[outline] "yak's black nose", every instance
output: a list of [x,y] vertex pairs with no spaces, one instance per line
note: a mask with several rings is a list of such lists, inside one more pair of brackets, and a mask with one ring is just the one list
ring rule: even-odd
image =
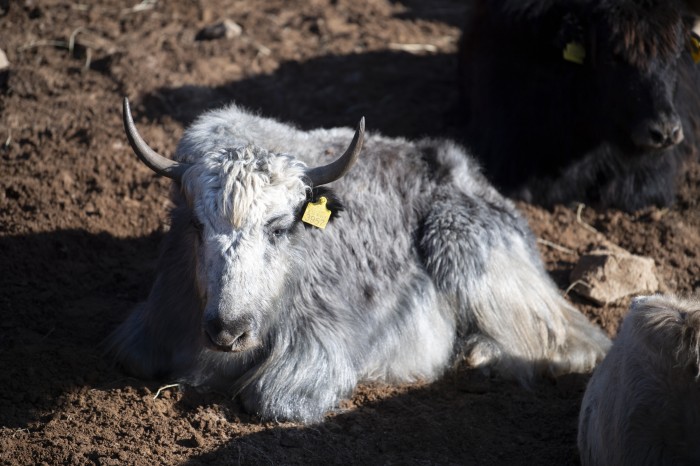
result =
[[208,346],[212,349],[227,352],[241,352],[259,345],[254,325],[247,319],[236,319],[229,321],[217,317],[205,320],[203,329],[207,340]]
[[637,145],[660,149],[673,146],[681,142],[684,137],[680,118],[676,115],[670,116],[663,116],[653,120],[647,120],[638,131],[636,139]]

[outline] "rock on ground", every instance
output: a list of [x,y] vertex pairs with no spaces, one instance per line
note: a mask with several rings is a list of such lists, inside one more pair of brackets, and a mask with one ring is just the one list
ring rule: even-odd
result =
[[660,282],[658,278],[654,260],[651,258],[632,254],[620,248],[606,248],[595,250],[582,256],[572,271],[570,278],[576,293],[601,305],[609,304],[634,294],[645,294],[657,292],[660,288]]

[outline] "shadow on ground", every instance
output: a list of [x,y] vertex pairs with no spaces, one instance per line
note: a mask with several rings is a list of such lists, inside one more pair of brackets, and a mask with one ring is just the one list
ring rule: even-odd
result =
[[[238,403],[227,395],[201,394],[192,389],[156,400],[152,397],[159,384],[130,378],[112,366],[102,353],[101,342],[139,300],[144,298],[152,281],[160,234],[124,239],[105,234],[91,234],[77,229],[46,233],[0,238],[0,262],[11,265],[0,278],[2,315],[0,332],[0,428],[44,432],[52,439],[54,418],[68,423],[78,413],[103,419],[108,431],[131,430],[130,424],[143,415],[146,425],[157,420],[155,439],[168,438],[177,449],[194,447],[186,431],[171,431],[174,416],[185,418],[203,436],[229,434],[229,440],[212,450],[193,450],[186,464],[306,464],[321,463],[500,464],[503,458],[522,457],[522,464],[576,464],[575,440],[577,410],[587,377],[571,376],[552,381],[542,381],[533,391],[459,367],[434,384],[396,387],[360,387],[343,411],[330,415],[319,425],[305,427],[294,424],[262,423],[242,411]],[[227,418],[218,428],[208,433],[206,416],[221,412]],[[99,442],[103,432],[91,435],[87,432],[78,433]],[[106,408],[124,397],[129,401]],[[94,412],[95,406],[103,406],[106,412]]]
[[102,353],[101,343],[134,304],[146,295],[152,279],[160,234],[140,238],[122,239],[106,234],[91,234],[78,229],[36,234],[0,237],[0,262],[2,266],[0,277],[0,373],[0,427],[24,428],[40,419],[41,413],[53,409],[64,392],[103,381],[109,377],[105,375],[111,370]]
[[[490,378],[477,371],[458,369],[431,385],[380,390],[361,387],[353,401],[358,404],[350,410],[328,416],[324,422],[315,426],[301,427],[290,424],[271,426],[257,433],[236,437],[225,446],[189,460],[187,466],[210,464],[455,464],[502,465],[504,458],[520,458],[514,465],[550,464],[565,465],[578,463],[576,444],[576,419],[587,376],[571,375],[552,381],[544,381],[533,391],[527,391],[513,383]],[[543,404],[548,407],[542,412]]]
[[[216,87],[190,86],[160,89],[144,96],[141,109],[144,118],[158,121],[166,116],[187,125],[202,112],[233,102],[279,120],[293,123],[303,129],[311,129],[319,127],[354,126],[361,116],[366,116],[368,131],[380,131],[386,135],[415,138],[427,135],[455,137],[459,135],[460,120],[456,105],[458,95],[456,83],[456,57],[451,54],[416,55],[402,52],[387,52],[383,51],[341,56],[330,55],[303,62],[285,62],[272,74],[255,76]],[[420,73],[407,73],[406,70],[420,70]]]

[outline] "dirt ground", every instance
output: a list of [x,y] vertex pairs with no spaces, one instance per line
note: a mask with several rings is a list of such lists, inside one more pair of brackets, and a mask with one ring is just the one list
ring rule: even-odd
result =
[[[155,176],[133,156],[122,130],[120,100],[129,95],[140,131],[157,151],[171,155],[185,125],[204,110],[232,100],[303,128],[351,126],[364,114],[368,130],[410,137],[425,135],[459,138],[455,52],[465,6],[463,1],[321,0],[219,0],[141,1],[0,0],[0,45],[10,61],[10,72],[0,75],[0,464],[318,464],[322,463],[566,465],[578,463],[575,441],[578,406],[588,377],[573,376],[543,381],[532,391],[460,366],[436,383],[394,387],[364,386],[321,424],[307,427],[290,423],[263,423],[247,414],[226,394],[201,394],[183,387],[157,388],[172,381],[145,381],[128,377],[103,356],[101,342],[148,292],[153,277],[158,245],[166,228],[168,181]],[[608,239],[631,252],[653,257],[668,290],[688,294],[700,288],[699,168],[691,167],[675,208],[628,214],[584,208],[582,218],[595,232],[577,220],[576,206],[560,206],[551,211],[520,203],[538,237],[561,247],[541,246],[549,269],[563,292],[569,285],[568,275],[580,254]],[[614,336],[628,301],[599,308],[570,296],[580,309]],[[242,29],[231,37],[200,41],[202,28],[228,18]]]

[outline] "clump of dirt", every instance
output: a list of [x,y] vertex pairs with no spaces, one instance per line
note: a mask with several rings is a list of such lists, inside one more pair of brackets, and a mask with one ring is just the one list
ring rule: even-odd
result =
[[[152,281],[158,245],[166,226],[168,181],[155,176],[133,156],[123,134],[120,110],[121,96],[130,96],[141,133],[157,151],[171,155],[184,126],[202,111],[232,101],[304,128],[350,126],[364,114],[368,130],[409,137],[428,135],[459,138],[455,51],[465,6],[461,1],[324,0],[204,1],[111,0],[85,3],[23,0],[0,3],[0,38],[10,66],[0,77],[0,366],[0,464],[75,464],[386,463],[576,464],[576,421],[586,376],[573,376],[542,382],[531,391],[460,366],[436,383],[399,386],[361,386],[339,411],[317,426],[262,422],[248,415],[226,394],[202,394],[184,387],[171,387],[154,396],[162,383],[129,378],[103,356],[102,341],[145,295]],[[669,292],[690,293],[699,287],[699,169],[694,165],[683,182],[677,206],[667,210],[649,209],[632,214],[562,205],[550,211],[519,203],[540,241],[549,270],[563,291],[570,287],[568,276],[579,256],[605,240],[654,259]],[[569,295],[575,304],[613,336],[628,305],[625,301],[601,308]],[[241,29],[213,40],[199,40],[202,28],[227,20]]]

